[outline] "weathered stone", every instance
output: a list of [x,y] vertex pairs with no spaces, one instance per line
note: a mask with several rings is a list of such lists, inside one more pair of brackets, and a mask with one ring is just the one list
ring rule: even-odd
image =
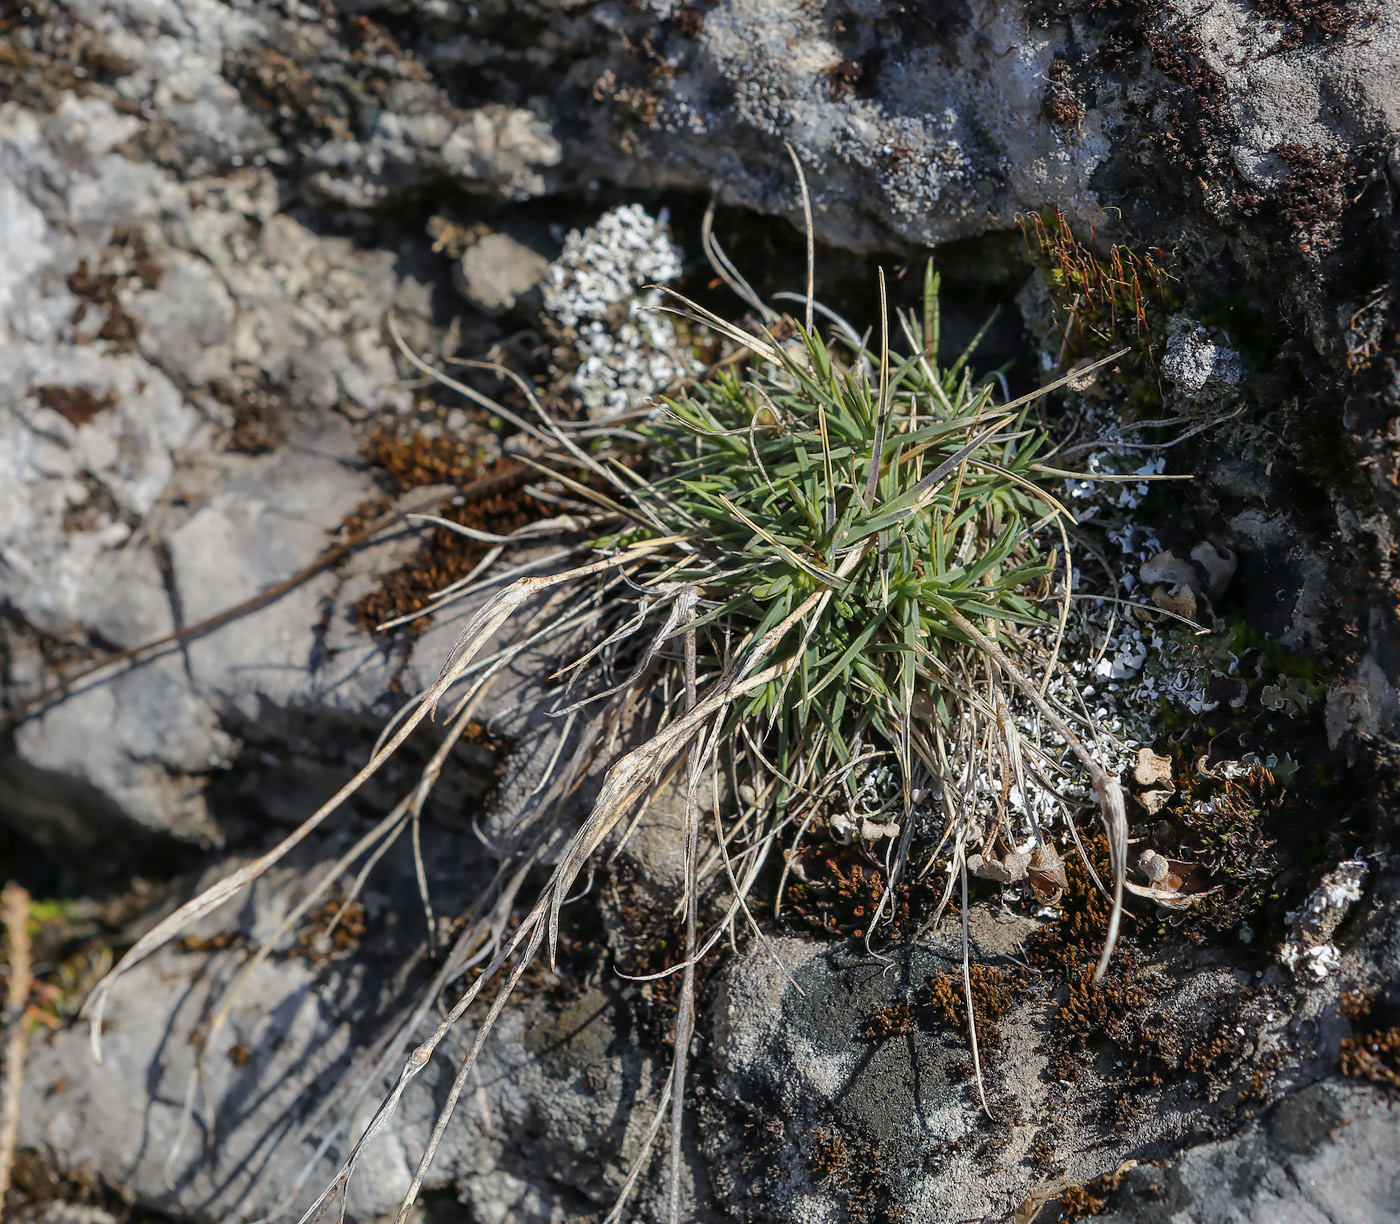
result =
[[463,296],[488,314],[497,315],[510,310],[541,281],[549,264],[547,259],[506,234],[494,233],[485,236],[468,248],[458,261],[454,271],[454,282]]

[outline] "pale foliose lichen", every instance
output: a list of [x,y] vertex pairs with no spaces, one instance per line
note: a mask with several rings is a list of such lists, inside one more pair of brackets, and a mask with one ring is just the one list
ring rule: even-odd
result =
[[545,308],[563,328],[571,329],[579,363],[571,382],[592,417],[608,416],[627,411],[701,368],[678,335],[671,317],[658,311],[662,295],[651,286],[677,279],[682,271],[681,252],[668,233],[665,216],[653,218],[639,205],[626,205],[607,212],[588,230],[570,232],[561,255],[548,269],[543,284]]
[[1293,929],[1280,951],[1280,960],[1301,980],[1324,981],[1340,964],[1340,953],[1330,939],[1361,895],[1370,868],[1362,859],[1352,859],[1341,863],[1325,876],[1300,909],[1287,915]]

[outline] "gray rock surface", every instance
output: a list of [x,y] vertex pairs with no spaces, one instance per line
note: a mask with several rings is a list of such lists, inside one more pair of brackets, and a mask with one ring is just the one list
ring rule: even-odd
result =
[[[697,4],[388,5],[374,21],[349,4],[336,11],[192,0],[140,6],[85,0],[61,10],[39,2],[30,23],[5,34],[24,64],[0,106],[0,221],[10,256],[0,277],[0,598],[22,627],[12,667],[21,686],[34,679],[34,634],[120,647],[162,630],[311,554],[364,487],[342,468],[355,443],[342,438],[330,462],[267,476],[312,489],[296,530],[266,531],[255,555],[222,567],[199,552],[278,520],[253,508],[230,512],[243,487],[203,470],[198,491],[176,473],[266,404],[281,404],[286,434],[327,428],[297,415],[336,409],[349,418],[408,406],[381,323],[392,309],[421,346],[445,270],[417,237],[376,230],[368,211],[410,205],[442,181],[490,200],[516,200],[591,182],[719,188],[730,201],[793,216],[797,198],[782,141],[791,140],[808,174],[819,235],[847,245],[955,240],[1007,225],[1017,210],[1058,205],[1081,227],[1159,210],[1158,242],[1222,225],[1243,264],[1282,280],[1324,352],[1356,303],[1305,293],[1298,269],[1278,271],[1276,236],[1240,218],[1291,216],[1290,241],[1319,258],[1330,249],[1344,204],[1318,158],[1381,156],[1396,138],[1399,15],[1388,5],[1333,33],[1291,18],[1270,28],[1241,0],[1190,13],[1167,2],[1121,19],[1092,6],[1024,12],[981,0],[932,19],[912,6],[860,2],[833,12],[766,0]],[[289,674],[315,654],[296,627],[329,583],[228,633],[242,661],[252,633],[276,644],[277,665],[254,675],[207,643],[125,682],[124,708],[150,710],[160,731],[113,749],[79,746],[111,721],[115,688],[26,731],[18,745],[18,791],[84,789],[93,803],[148,828],[202,841],[218,836],[201,808],[199,775],[226,762],[264,682],[273,704],[305,700],[317,684]],[[1338,741],[1382,740],[1398,716],[1377,654],[1333,688]],[[1239,380],[1230,352],[1183,329],[1163,372],[1193,395]],[[496,257],[460,280],[484,307],[503,310],[537,277],[514,252],[507,270]],[[1341,514],[1344,530],[1384,551],[1383,515]],[[1163,177],[1203,184],[1203,198],[1149,197]],[[1203,146],[1158,141],[1199,111]],[[362,704],[330,672],[319,688],[335,709]],[[1305,217],[1289,204],[1291,192],[1317,198]],[[485,261],[485,241],[462,257]]]
[[[868,1036],[874,1016],[894,1002],[915,1001],[928,974],[959,971],[956,934],[945,933],[876,959],[859,948],[781,936],[732,960],[708,993],[700,1033],[686,1183],[687,1219],[811,1222],[899,1210],[905,1218],[1007,1220],[1042,1187],[1088,1182],[1116,1220],[1168,1224],[1284,1218],[1378,1222],[1390,1218],[1399,1188],[1391,1159],[1398,1124],[1382,1089],[1336,1077],[1336,1050],[1348,1027],[1335,1013],[1335,989],[1299,997],[1279,970],[1260,983],[1206,955],[1168,951],[1150,967],[1155,1026],[1182,1036],[1187,1054],[1231,1026],[1244,1057],[1204,1095],[1185,1077],[1133,1104],[1122,1063],[1089,1059],[1070,1083],[1053,1072],[1053,996],[1024,983],[996,1038],[983,1031],[989,1117],[980,1107],[961,1030],[926,1021],[881,1040]],[[361,1053],[405,1015],[426,978],[424,966],[403,961],[423,922],[407,845],[396,846],[364,895],[363,928],[330,946],[303,940],[263,964],[244,985],[227,1023],[197,1059],[195,1039],[243,960],[246,941],[267,938],[298,895],[305,867],[349,845],[347,830],[260,882],[247,902],[205,920],[196,932],[221,950],[166,949],[135,970],[118,991],[104,1035],[105,1065],[93,1066],[80,1029],[39,1036],[29,1062],[20,1142],[79,1174],[112,1176],[143,1202],[200,1222],[248,1215],[251,1179],[263,1209],[286,1194],[299,1210],[335,1175],[349,1131],[359,1132],[381,1100],[413,1039],[402,1035],[373,1072]],[[643,989],[602,968],[537,986],[506,1010],[426,1181],[430,1214],[451,1196],[476,1218],[507,1224],[566,1220],[610,1205],[649,1124],[668,1065],[642,1027]],[[408,1092],[351,1183],[349,1206],[355,1219],[384,1218],[394,1211],[456,1065],[473,1036],[468,1026],[453,1035]],[[469,832],[435,827],[430,872],[434,903],[448,913],[484,884],[491,868]],[[1343,983],[1374,985],[1397,957],[1394,885],[1368,914],[1341,971]],[[980,907],[971,917],[977,962],[1014,968],[1028,928]],[[312,1118],[311,1138],[333,1137],[324,1154],[296,1136],[317,1107],[334,1098],[340,1120]],[[643,1181],[635,1218],[654,1218],[659,1178]],[[190,1121],[182,1113],[197,1060],[200,1078]],[[1238,1094],[1255,1068],[1264,1071],[1251,1096]]]
[[1196,399],[1209,390],[1218,394],[1235,386],[1243,379],[1244,373],[1238,353],[1213,341],[1204,327],[1188,319],[1179,317],[1173,321],[1173,329],[1169,336],[1162,362],[1162,373],[1183,395]]
[[[243,984],[227,1025],[197,1057],[195,1039],[245,958],[238,949],[210,954],[168,949],[138,967],[124,985],[103,1036],[104,1065],[91,1064],[85,1033],[74,1028],[37,1042],[29,1060],[21,1140],[76,1175],[119,1176],[123,1191],[182,1218],[210,1221],[232,1218],[256,1176],[264,1210],[289,1193],[298,1215],[332,1179],[348,1151],[344,1135],[367,1124],[412,1043],[400,1040],[376,1074],[357,1070],[357,1060],[386,1027],[398,1024],[428,977],[423,968],[399,963],[421,932],[422,914],[402,845],[390,855],[389,892],[374,886],[363,897],[369,936],[326,954],[312,945],[270,958]],[[608,980],[553,999],[540,997],[506,1012],[449,1129],[426,1186],[429,1192],[448,1189],[471,1217],[496,1224],[561,1223],[616,1195],[647,1127],[667,1066],[637,1044],[625,991]],[[350,1187],[349,1210],[357,1220],[393,1217],[472,1032],[469,1026],[451,1037],[406,1093],[390,1128],[369,1149]],[[293,867],[263,879],[245,904],[205,920],[197,935],[266,939],[299,896],[302,870]],[[490,869],[470,833],[435,837],[437,853],[458,869],[434,874],[434,900],[451,907],[488,881]],[[340,1086],[339,1109],[301,1144],[287,1139]],[[199,1078],[192,1114],[183,1111],[197,1067]],[[328,1135],[335,1141],[318,1160],[315,1143]],[[331,854],[350,843],[342,836],[320,850]]]
[[1225,1141],[1194,1148],[1163,1167],[1142,1166],[1127,1171],[1116,1190],[1112,1209],[1100,1218],[1111,1224],[1240,1224],[1266,1219],[1296,1221],[1300,1224],[1368,1224],[1393,1218],[1400,1209],[1400,1174],[1392,1158],[1400,1139],[1400,1119],[1389,1104],[1375,1095],[1318,1083],[1284,1100],[1275,1109],[1267,1124]]
[[[920,987],[932,973],[961,973],[957,937],[945,934],[877,959],[852,946],[822,949],[794,939],[753,951],[727,969],[712,1002],[711,1053],[716,1079],[704,1100],[701,1133],[717,1198],[733,1218],[801,1222],[843,1219],[846,1211],[899,1213],[913,1219],[1008,1219],[1050,1170],[1079,1183],[1112,1172],[1125,1156],[1149,1160],[1195,1142],[1214,1125],[1239,1126],[1241,1117],[1219,1088],[1203,1095],[1182,1084],[1153,1093],[1151,1107],[1110,1113],[1106,1103],[1125,1091],[1113,1064],[1100,1060],[1070,1083],[1057,1083],[1051,1057],[1055,1028],[1050,1000],[1030,987],[982,1054],[989,1112],[981,1110],[965,1036],[958,1029],[922,1019],[908,1032],[877,1041],[865,1035],[879,1010],[904,1001],[920,1016]],[[1230,1020],[1247,1039],[1247,1066],[1272,1066],[1279,1085],[1306,1083],[1328,1070],[1315,1007],[1292,1008],[1276,990]],[[1206,1040],[1241,991],[1236,976],[1204,960],[1167,958],[1156,981],[1158,1025],[1181,1033],[1185,1047]],[[974,957],[981,964],[1013,964],[999,957],[1018,954],[1026,930],[979,911],[973,918]],[[1182,1158],[1204,1166],[1236,1158],[1229,1145],[1206,1145]],[[1350,1097],[1374,1109],[1375,1094],[1352,1092]],[[1286,1112],[1297,1098],[1287,1095],[1277,1110]]]

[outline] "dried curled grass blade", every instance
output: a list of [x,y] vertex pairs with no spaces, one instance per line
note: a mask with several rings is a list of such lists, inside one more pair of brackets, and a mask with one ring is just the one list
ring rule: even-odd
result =
[[530,576],[519,579],[480,608],[462,631],[435,683],[427,690],[396,732],[372,755],[369,761],[307,820],[273,848],[187,902],[139,939],[93,989],[80,1013],[89,1021],[93,1058],[100,1063],[102,1022],[109,996],[120,978],[151,954],[186,932],[191,926],[247,888],[305,840],[392,757],[420,723],[436,711],[437,705],[479,652],[522,605],[552,587],[622,565],[661,546],[657,541],[647,541],[600,561],[548,577]]

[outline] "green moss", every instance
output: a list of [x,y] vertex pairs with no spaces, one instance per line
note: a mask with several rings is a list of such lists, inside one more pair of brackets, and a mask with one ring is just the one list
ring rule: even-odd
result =
[[1160,410],[1163,396],[1157,366],[1168,318],[1185,300],[1181,268],[1175,256],[1157,247],[1138,251],[1116,242],[1101,253],[1092,230],[1086,243],[1078,239],[1059,209],[1047,215],[1029,213],[1018,217],[1032,263],[1043,271],[1052,303],[1055,327],[1061,338],[1061,363],[1064,367],[1126,347],[1130,350],[1099,382],[1120,390],[1131,409],[1149,416]]

